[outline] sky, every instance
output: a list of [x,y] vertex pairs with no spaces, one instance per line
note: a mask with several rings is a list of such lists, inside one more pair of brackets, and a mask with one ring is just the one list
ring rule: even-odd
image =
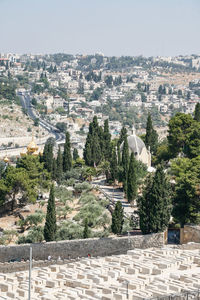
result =
[[139,55],[148,56],[169,56],[193,54],[200,54],[200,40],[199,36],[200,26],[200,0],[0,0],[0,53],[17,53],[21,54],[26,53],[55,53],[62,52],[72,54],[87,54],[102,53],[107,56],[117,56],[126,55],[135,56]]

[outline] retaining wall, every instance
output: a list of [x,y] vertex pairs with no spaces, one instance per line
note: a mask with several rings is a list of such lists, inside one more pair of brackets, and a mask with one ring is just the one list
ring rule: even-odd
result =
[[[158,234],[143,235],[139,235],[128,237],[107,238],[93,239],[71,240],[55,242],[41,243],[31,244],[32,247],[33,257],[34,260],[43,260],[47,259],[49,255],[54,259],[57,259],[59,255],[63,259],[69,259],[81,257],[85,257],[89,254],[92,256],[105,256],[121,254],[125,254],[128,250],[136,248],[141,248],[162,247],[164,244],[164,233],[156,233]],[[0,262],[6,262],[12,259],[21,259],[28,260],[29,258],[30,244],[23,244],[25,245],[7,246],[0,246]]]

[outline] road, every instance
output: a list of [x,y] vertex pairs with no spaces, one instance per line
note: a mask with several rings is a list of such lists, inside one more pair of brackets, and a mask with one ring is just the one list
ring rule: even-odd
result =
[[65,135],[62,133],[54,126],[49,122],[45,120],[41,119],[42,118],[38,115],[36,113],[33,109],[31,105],[31,98],[29,94],[27,93],[26,93],[22,95],[17,95],[20,97],[21,103],[22,106],[29,116],[30,118],[34,120],[37,119],[39,120],[39,124],[50,133],[52,133],[55,137],[56,143],[58,144],[65,141]]

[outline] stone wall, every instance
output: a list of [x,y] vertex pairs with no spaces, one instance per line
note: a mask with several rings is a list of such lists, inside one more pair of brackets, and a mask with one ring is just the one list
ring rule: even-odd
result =
[[[54,259],[57,259],[59,255],[63,259],[69,259],[81,257],[85,257],[89,254],[92,256],[104,256],[121,254],[125,254],[128,250],[136,248],[140,248],[161,247],[164,245],[164,233],[156,233],[158,234],[143,235],[139,235],[128,237],[108,238],[75,240],[43,243],[32,244],[33,254],[33,260],[43,260],[47,259],[49,255]],[[8,246],[0,246],[0,262],[6,262],[12,259],[20,259],[29,260],[29,251],[30,247],[29,243],[24,245]]]
[[200,226],[190,225],[185,225],[184,228],[181,228],[180,233],[180,244],[186,244],[192,242],[196,243],[200,243]]

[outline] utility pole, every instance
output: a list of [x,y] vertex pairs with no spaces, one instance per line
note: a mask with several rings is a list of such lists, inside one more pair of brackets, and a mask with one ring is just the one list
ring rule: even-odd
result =
[[30,247],[30,251],[29,266],[29,287],[28,300],[31,300],[31,277],[32,263],[32,247]]

